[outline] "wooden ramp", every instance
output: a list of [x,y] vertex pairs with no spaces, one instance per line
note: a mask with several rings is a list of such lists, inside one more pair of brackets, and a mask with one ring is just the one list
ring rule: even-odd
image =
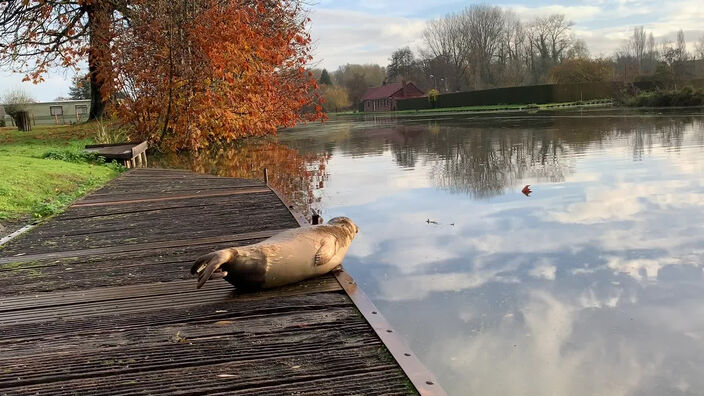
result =
[[255,243],[283,229],[298,227],[300,223],[272,190],[262,182],[155,169],[139,169],[124,174],[104,188],[75,203],[70,209],[0,248],[0,394],[136,394],[376,394],[444,394],[438,384],[407,349],[346,272],[326,276],[279,289],[254,293],[238,293],[224,280],[210,281],[199,291],[188,271],[196,256],[225,247]]

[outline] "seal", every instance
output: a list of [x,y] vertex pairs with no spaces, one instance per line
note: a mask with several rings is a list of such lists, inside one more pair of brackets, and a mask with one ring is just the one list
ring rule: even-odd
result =
[[198,290],[211,278],[223,278],[240,289],[273,288],[297,282],[327,273],[341,265],[347,251],[359,229],[348,217],[337,217],[330,220],[327,224],[298,228],[284,231],[261,242],[248,246],[228,248],[203,255],[196,260],[191,269],[191,274],[198,274]]

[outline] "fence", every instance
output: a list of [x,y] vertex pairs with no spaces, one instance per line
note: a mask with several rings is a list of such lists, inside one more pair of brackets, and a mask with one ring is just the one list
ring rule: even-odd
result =
[[[704,79],[697,80],[656,82],[646,81],[629,84],[618,82],[605,82],[570,84],[550,84],[502,88],[441,94],[437,97],[436,108],[449,108],[453,107],[524,104],[539,104],[584,101],[617,97],[625,90],[635,89],[645,91],[660,89],[677,89],[688,85],[698,88],[704,87]],[[427,97],[414,98],[397,100],[397,110],[414,110],[429,109],[433,107]]]

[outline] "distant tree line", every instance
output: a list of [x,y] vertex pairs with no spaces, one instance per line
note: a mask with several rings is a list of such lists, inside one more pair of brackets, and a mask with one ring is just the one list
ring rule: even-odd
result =
[[[318,70],[314,71],[320,83],[326,86],[336,86],[335,95],[342,98],[346,92],[349,106],[357,106],[367,88],[389,82],[412,81],[425,92],[435,89],[441,93],[503,87],[553,83],[578,83],[612,81],[626,82],[683,80],[704,77],[704,35],[698,40],[692,53],[688,53],[683,31],[679,30],[675,43],[664,38],[657,42],[651,31],[647,32],[643,26],[637,26],[626,43],[610,57],[591,57],[585,42],[576,37],[572,29],[573,23],[561,14],[539,16],[524,22],[511,10],[489,5],[471,5],[461,11],[430,21],[423,34],[423,46],[414,52],[408,46],[392,52],[387,66],[348,64],[331,73]],[[328,104],[325,108],[345,108],[323,92]]]

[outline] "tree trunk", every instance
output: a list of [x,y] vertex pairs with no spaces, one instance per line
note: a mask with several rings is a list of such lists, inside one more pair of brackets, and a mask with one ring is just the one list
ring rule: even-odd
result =
[[94,57],[90,55],[93,53],[89,52],[90,87],[91,101],[90,110],[88,120],[94,120],[102,118],[103,114],[105,110],[106,104],[103,100],[101,92],[102,82],[97,77],[98,69],[95,65],[95,63],[90,59]]
[[20,111],[15,114],[13,118],[15,123],[17,126],[19,131],[31,131],[32,129],[31,120],[28,111]]
[[91,106],[89,116],[89,120],[93,120],[102,118],[111,93],[110,84],[112,84],[112,66],[110,58],[110,33],[112,9],[107,1],[95,1],[92,5],[86,6],[88,11],[90,28],[89,50],[88,54],[89,62],[89,74],[91,89]]

